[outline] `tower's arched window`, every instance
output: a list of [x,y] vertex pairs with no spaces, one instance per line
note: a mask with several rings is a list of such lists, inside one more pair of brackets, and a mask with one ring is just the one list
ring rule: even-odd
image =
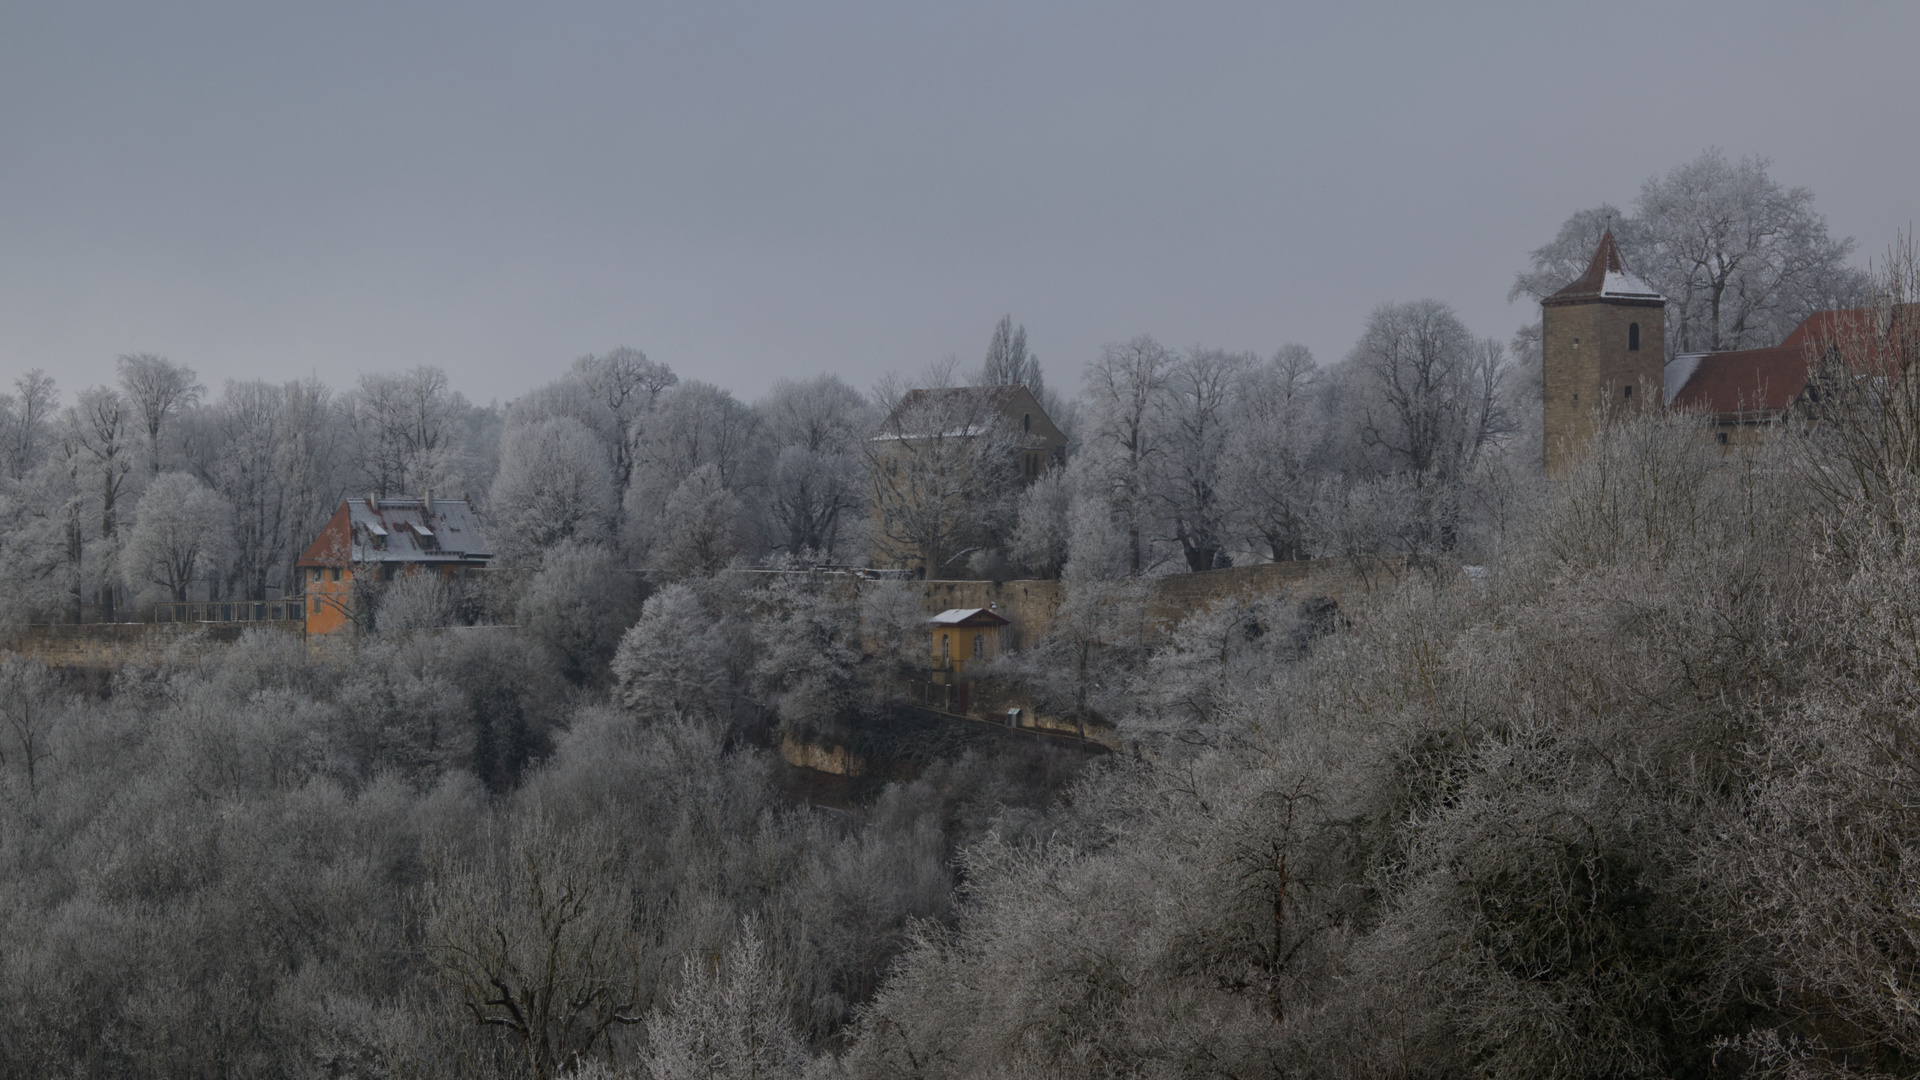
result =
[[1031,424],[1030,425],[1031,418],[1030,414],[1023,414],[1023,432],[1030,432]]
[[1637,322],[1629,324],[1628,333],[1628,350],[1637,352],[1640,348],[1640,327]]

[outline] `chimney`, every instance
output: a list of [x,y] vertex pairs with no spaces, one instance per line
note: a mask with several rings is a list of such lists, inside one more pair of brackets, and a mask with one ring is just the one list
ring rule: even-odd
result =
[[375,493],[370,491],[367,495],[366,499],[369,510],[378,510],[378,503]]
[[427,488],[424,492],[424,496],[423,501],[424,505],[423,512],[429,516],[433,511],[433,494],[431,488]]

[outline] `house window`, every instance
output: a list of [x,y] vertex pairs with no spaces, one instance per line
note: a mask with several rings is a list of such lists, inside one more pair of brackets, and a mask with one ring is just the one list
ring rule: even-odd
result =
[[1631,398],[1633,389],[1631,385],[1623,386],[1623,397],[1627,398]]
[[1640,348],[1640,328],[1638,322],[1629,324],[1628,341],[1628,350],[1637,352]]
[[1727,432],[1717,432],[1715,436],[1717,444],[1726,445],[1729,441]]
[[322,579],[324,571],[318,568],[310,569],[310,580],[315,583],[319,583]]
[[943,633],[941,636],[941,660],[944,666],[950,659],[950,638],[948,634]]
[[330,580],[336,583],[341,581],[342,577],[342,572],[340,568],[336,567],[330,569]]
[[316,596],[312,598],[312,613],[318,616],[321,612],[321,601],[320,597]]
[[985,653],[984,646],[984,635],[976,633],[973,639],[972,646],[973,644],[972,653],[974,658],[984,658]]

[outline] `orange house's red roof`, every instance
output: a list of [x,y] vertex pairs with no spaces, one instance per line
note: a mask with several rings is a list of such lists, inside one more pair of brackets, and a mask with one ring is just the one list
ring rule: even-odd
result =
[[359,562],[484,565],[491,557],[487,542],[466,500],[435,499],[430,503],[418,498],[345,499],[297,563],[300,568],[343,567]]

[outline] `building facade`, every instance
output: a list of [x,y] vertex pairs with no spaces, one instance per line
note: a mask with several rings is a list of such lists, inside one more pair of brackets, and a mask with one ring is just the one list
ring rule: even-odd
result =
[[1628,270],[1610,231],[1604,233],[1584,274],[1542,301],[1544,464],[1548,476],[1558,476],[1608,416],[1660,406],[1665,384],[1665,298]]
[[362,622],[370,591],[402,574],[432,572],[451,580],[487,566],[491,556],[485,535],[466,500],[435,499],[429,491],[423,498],[380,498],[371,494],[363,499],[345,499],[297,563],[306,589],[305,617],[308,634],[332,634]]
[[906,393],[868,444],[871,524],[870,559],[875,567],[911,569],[930,579],[953,574],[962,555],[1000,541],[978,511],[991,499],[1008,496],[1063,463],[1067,439],[1025,385],[918,389]]

